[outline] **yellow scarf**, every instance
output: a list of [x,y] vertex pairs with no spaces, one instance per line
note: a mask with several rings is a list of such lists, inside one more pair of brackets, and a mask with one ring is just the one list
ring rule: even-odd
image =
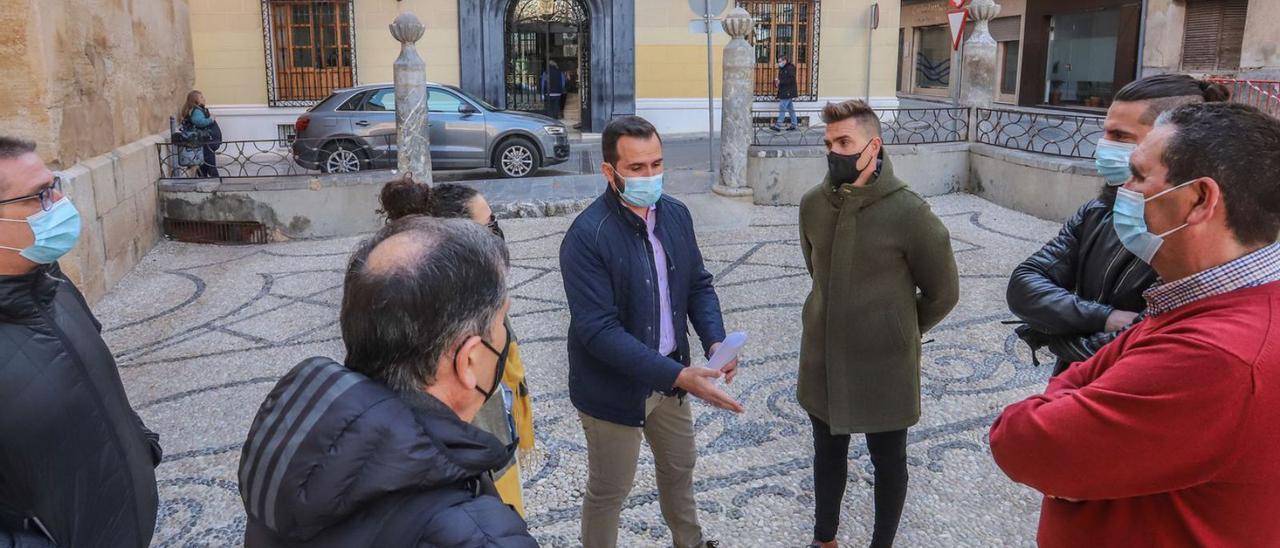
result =
[[527,474],[533,471],[534,441],[533,418],[531,396],[525,382],[525,372],[519,349],[518,343],[513,341],[510,348],[503,377],[503,381],[513,393],[512,416],[518,438],[518,450],[517,461]]

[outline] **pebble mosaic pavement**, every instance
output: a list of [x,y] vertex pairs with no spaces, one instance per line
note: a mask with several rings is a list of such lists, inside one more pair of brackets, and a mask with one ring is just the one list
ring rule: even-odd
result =
[[[301,359],[315,355],[342,356],[337,320],[342,271],[358,237],[249,247],[216,247],[163,242],[96,307],[107,341],[116,354],[132,402],[150,427],[162,434],[166,456],[158,471],[161,499],[155,546],[236,546],[242,542],[245,518],[235,482],[239,450],[256,409],[275,381]],[[1000,321],[1010,318],[1003,295],[1011,269],[1057,231],[1057,225],[1002,208],[966,194],[929,199],[950,230],[961,275],[962,299],[953,314],[925,337],[923,376],[923,417],[908,438],[911,485],[898,541],[899,546],[1033,546],[1039,502],[1037,494],[1006,479],[994,465],[985,441],[989,425],[1003,407],[1043,388],[1049,366],[1031,367],[1029,353]],[[810,285],[798,246],[797,209],[756,207],[746,229],[698,233],[708,267],[714,273],[728,329],[752,333],[739,377],[729,390],[748,410],[740,417],[697,403],[695,418],[700,458],[696,474],[700,518],[708,536],[734,547],[805,546],[813,526],[810,423],[794,400],[801,305]],[[511,274],[512,318],[522,344],[535,405],[537,442],[544,455],[536,473],[524,479],[530,529],[543,546],[575,546],[586,467],[583,433],[568,398],[565,336],[568,320],[556,253],[569,218],[503,221],[514,259]],[[645,448],[634,488],[624,507],[620,546],[670,546],[658,508],[651,458]],[[856,436],[850,452],[851,473],[838,541],[853,547],[868,542],[872,514],[870,463],[863,444]]]

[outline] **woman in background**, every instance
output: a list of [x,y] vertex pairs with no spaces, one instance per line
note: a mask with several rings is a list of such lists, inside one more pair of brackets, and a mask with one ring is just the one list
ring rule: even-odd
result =
[[[523,502],[520,467],[531,465],[534,443],[531,398],[525,382],[525,375],[516,337],[508,319],[506,325],[512,341],[503,378],[503,397],[490,399],[482,408],[473,423],[478,427],[494,435],[505,445],[517,444],[517,453],[503,469],[494,471],[495,485],[503,501],[516,509],[523,517],[525,513]],[[473,188],[456,184],[442,184],[431,186],[415,183],[408,174],[386,184],[380,194],[381,212],[391,221],[409,215],[427,215],[442,218],[465,218],[486,226],[497,236],[505,239],[494,214],[484,197]]]
[[220,128],[208,109],[203,94],[197,90],[193,90],[188,95],[182,111],[183,130],[189,131],[195,135],[203,152],[203,160],[197,170],[197,177],[218,177],[216,150],[221,143],[222,137]]

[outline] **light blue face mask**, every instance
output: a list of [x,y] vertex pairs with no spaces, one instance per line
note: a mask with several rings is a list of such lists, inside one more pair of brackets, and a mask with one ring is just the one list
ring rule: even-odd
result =
[[663,194],[663,173],[648,177],[622,177],[623,184],[625,189],[621,194],[621,198],[627,203],[636,207],[651,207],[657,203]]
[[1095,156],[1095,165],[1100,176],[1102,176],[1108,185],[1114,187],[1122,185],[1132,176],[1129,165],[1130,156],[1138,145],[1131,143],[1122,143],[1106,139],[1100,139],[1096,147]]
[[0,222],[21,223],[29,224],[35,237],[35,242],[24,250],[0,245],[0,249],[17,252],[26,259],[38,264],[52,264],[68,253],[78,241],[81,229],[80,214],[68,198],[63,197],[48,210],[39,212],[24,220],[12,219],[0,219]]
[[1185,221],[1182,225],[1158,235],[1149,232],[1145,219],[1145,203],[1187,186],[1196,181],[1192,180],[1156,194],[1146,199],[1141,193],[1124,188],[1118,189],[1115,203],[1113,207],[1113,225],[1116,233],[1124,247],[1145,263],[1150,264],[1157,252],[1164,242],[1164,238],[1189,225]]

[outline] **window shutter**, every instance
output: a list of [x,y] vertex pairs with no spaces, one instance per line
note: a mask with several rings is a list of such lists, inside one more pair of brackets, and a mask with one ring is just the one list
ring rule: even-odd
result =
[[1182,69],[1192,71],[1235,70],[1239,67],[1248,0],[1188,0],[1187,4],[1182,59]]

